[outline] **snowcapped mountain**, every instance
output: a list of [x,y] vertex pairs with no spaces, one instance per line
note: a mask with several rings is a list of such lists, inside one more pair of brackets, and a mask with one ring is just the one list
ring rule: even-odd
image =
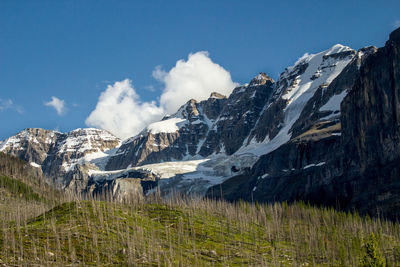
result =
[[[352,146],[347,133],[365,128],[358,121],[369,120],[365,117],[352,117],[349,110],[357,114],[363,109],[360,105],[371,106],[378,110],[373,104],[354,101],[349,105],[350,94],[354,98],[354,91],[368,80],[367,70],[372,69],[378,53],[381,58],[396,58],[396,47],[398,47],[396,34],[392,34],[385,48],[366,47],[357,51],[339,44],[317,54],[306,54],[291,66],[285,69],[276,82],[264,73],[260,73],[247,84],[236,87],[228,97],[215,92],[205,101],[190,100],[175,113],[147,126],[141,133],[122,142],[107,131],[92,129],[79,129],[66,133],[37,129],[28,129],[0,143],[0,151],[18,156],[39,168],[59,186],[77,193],[96,194],[111,190],[115,198],[120,199],[139,192],[147,192],[157,185],[164,194],[177,191],[181,193],[214,196],[219,187],[224,189],[223,197],[227,199],[257,199],[262,201],[306,199],[311,200],[321,198],[320,193],[314,193],[323,186],[347,175],[345,168],[351,169],[360,163],[349,160],[349,155],[357,154],[359,159],[364,159],[362,152],[365,146]],[[390,76],[375,76],[375,80],[384,79],[394,82],[397,72]],[[334,196],[335,190],[329,187],[326,198],[329,205]],[[370,166],[366,163],[352,172],[360,174],[360,170],[366,170]],[[388,104],[391,101],[379,99],[380,103]],[[368,93],[360,99],[371,99]],[[356,133],[351,138],[359,140]],[[357,142],[362,145],[364,139]]]
[[[155,174],[162,180],[160,184],[167,192],[169,187],[175,190],[204,194],[209,186],[220,183],[233,175],[242,173],[253,165],[259,157],[272,151],[290,140],[293,132],[293,126],[299,118],[305,106],[318,90],[324,91],[349,63],[362,54],[345,46],[336,45],[331,48],[317,54],[307,54],[282,73],[278,81],[274,81],[264,73],[260,73],[247,84],[235,88],[229,98],[214,92],[207,100],[198,102],[192,98],[174,114],[149,125],[139,134],[122,142],[107,132],[94,129],[79,129],[65,134],[37,129],[28,129],[5,141],[2,145],[1,151],[14,154],[42,168],[43,172],[65,188],[81,191],[90,183],[109,180],[132,170],[146,170]],[[333,94],[331,98],[324,97],[322,111],[329,108],[337,109],[337,105],[347,92],[341,90],[339,96]]]
[[[377,216],[386,216],[398,219],[400,215],[400,186],[399,182],[400,172],[400,123],[400,82],[400,28],[391,33],[390,37],[383,48],[368,47],[360,50],[349,62],[329,85],[321,84],[310,98],[303,92],[298,99],[305,98],[309,99],[303,108],[298,111],[299,116],[295,122],[285,125],[291,125],[287,133],[291,133],[290,140],[278,146],[269,153],[262,155],[247,173],[225,180],[222,184],[210,188],[207,193],[208,196],[233,200],[241,199],[264,202],[305,200],[320,205],[326,205],[348,210],[356,209],[362,213],[367,213]],[[263,152],[268,151],[268,143],[279,137],[279,132],[271,141],[267,141]],[[307,73],[303,68],[299,68],[299,72]],[[290,89],[289,97],[294,95]],[[296,84],[301,85],[303,80]]]
[[66,187],[69,183],[68,174],[75,171],[77,165],[90,165],[94,168],[99,168],[95,165],[101,166],[109,154],[113,152],[113,148],[119,146],[121,140],[107,131],[92,128],[82,129],[77,129],[67,133],[61,133],[57,131],[46,130],[35,128],[28,128],[19,133],[14,136],[7,139],[0,143],[0,152],[11,154],[19,157],[28,162],[35,167],[41,168],[44,174],[54,182],[57,186]]

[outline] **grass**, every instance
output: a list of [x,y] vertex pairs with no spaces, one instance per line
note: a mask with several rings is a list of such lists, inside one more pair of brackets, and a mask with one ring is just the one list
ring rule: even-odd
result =
[[333,132],[340,132],[341,128],[341,124],[339,123],[338,123],[331,125],[330,126],[331,122],[327,121],[325,122],[321,122],[315,125],[314,125],[308,130],[295,138],[294,141],[300,141],[317,140],[331,136],[332,131]]
[[358,266],[375,258],[389,266],[400,266],[400,229],[399,224],[378,218],[361,217],[356,213],[346,213],[327,208],[310,206],[300,202],[289,205],[285,203],[263,204],[241,202],[231,203],[206,199],[187,199],[180,197],[165,199],[154,196],[143,199],[133,199],[128,203],[94,200],[83,200],[76,197],[66,196],[48,186],[41,175],[22,161],[0,154],[0,182],[0,266]]
[[44,213],[20,223],[4,224],[0,235],[0,257],[5,264],[22,265],[121,266],[291,266],[358,266],[363,255],[363,247],[371,232],[375,234],[379,250],[389,266],[397,266],[400,261],[400,234],[398,224],[377,219],[361,218],[356,214],[338,212],[331,209],[311,207],[303,203],[264,205],[241,203],[234,204],[219,201],[174,199],[167,202],[157,199],[124,204],[101,201],[76,201],[63,203]]

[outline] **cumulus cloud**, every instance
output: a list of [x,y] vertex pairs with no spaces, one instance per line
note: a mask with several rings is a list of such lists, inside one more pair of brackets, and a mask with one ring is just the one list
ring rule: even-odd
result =
[[44,103],[45,106],[49,106],[54,108],[59,116],[65,114],[66,110],[66,108],[65,101],[54,96],[52,96],[51,99],[51,101],[47,102]]
[[95,109],[91,113],[85,122],[89,126],[97,127],[108,130],[121,138],[131,137],[139,132],[150,123],[162,118],[164,111],[161,107],[157,106],[156,102],[141,102],[140,98],[135,91],[131,81],[128,78],[120,82],[116,82],[112,85],[108,85],[107,89],[103,92],[101,94]]
[[0,99],[0,111],[5,111],[3,110],[11,109],[16,111],[21,114],[23,114],[22,108],[19,106],[14,104],[12,100],[11,99],[3,100],[5,99]]
[[173,113],[183,104],[187,101],[192,98],[198,101],[207,99],[211,93],[215,91],[225,95],[229,95],[237,84],[232,81],[230,73],[210,59],[208,52],[201,51],[193,54],[190,54],[187,61],[181,60],[177,61],[176,65],[168,72],[164,71],[158,66],[153,72],[153,77],[166,85],[160,98],[160,105],[169,113]]
[[183,60],[178,60],[173,68],[168,71],[163,70],[161,66],[158,66],[153,70],[152,75],[155,79],[163,84],[163,89],[161,95],[156,99],[159,99],[159,104],[154,101],[148,102],[142,102],[139,97],[134,88],[131,81],[127,79],[108,86],[106,90],[102,93],[95,108],[86,120],[87,125],[108,130],[120,137],[125,138],[133,136],[138,133],[150,123],[159,120],[167,113],[171,114],[176,112],[178,108],[192,98],[198,101],[204,100],[208,98],[212,92],[216,91],[225,95],[229,95],[237,84],[232,81],[230,73],[210,59],[208,52],[198,52],[193,54],[189,54],[187,61]]

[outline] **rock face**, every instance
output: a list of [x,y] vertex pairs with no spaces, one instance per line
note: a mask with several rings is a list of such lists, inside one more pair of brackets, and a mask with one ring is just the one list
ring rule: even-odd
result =
[[351,183],[354,197],[349,205],[369,211],[374,209],[376,213],[390,214],[399,217],[400,213],[400,200],[399,196],[400,188],[399,178],[400,170],[400,67],[400,28],[391,34],[385,46],[369,57],[362,66],[360,70],[360,77],[356,82],[352,90],[344,100],[341,107],[343,114],[341,120],[343,127],[343,134],[344,168],[351,170],[346,176],[349,181],[357,179],[357,183]]
[[400,156],[400,141],[399,143],[400,120],[400,29],[391,34],[389,40],[384,47],[380,49],[366,60],[362,66],[360,77],[349,94],[342,104],[343,115],[341,120],[343,127],[343,142],[345,152],[353,155],[345,162],[351,166],[357,166],[363,173],[368,165],[377,163],[380,165],[385,165]]
[[127,202],[132,201],[138,199],[142,199],[145,194],[150,190],[156,187],[158,183],[158,177],[154,174],[148,171],[137,170],[133,170],[122,173],[118,175],[114,178],[109,180],[105,179],[101,179],[97,180],[92,178],[88,181],[88,185],[86,186],[85,193],[95,197],[110,199],[121,202]]
[[[324,91],[319,89],[303,110],[301,115],[293,127],[293,136],[291,140],[274,151],[261,157],[247,173],[229,179],[221,185],[210,188],[207,194],[217,198],[221,197],[231,200],[243,199],[258,201],[285,201],[304,200],[319,204],[323,204],[349,210],[356,209],[363,213],[399,218],[400,214],[400,121],[400,28],[392,33],[384,48],[376,49],[372,47],[360,50],[357,56],[331,84]],[[344,100],[336,101],[340,106],[328,104],[336,96]],[[324,100],[324,95],[334,94],[329,101]],[[348,91],[346,96],[339,96],[344,90]],[[326,113],[323,107],[329,107],[330,113]]]
[[249,85],[236,88],[232,93],[214,126],[211,133],[210,138],[206,139],[204,148],[200,151],[203,156],[207,156],[214,152],[218,151],[221,147],[216,147],[216,151],[209,150],[210,147],[214,147],[218,144],[222,144],[222,147],[227,154],[230,155],[237,151],[248,137],[251,131],[255,126],[264,107],[266,102],[270,99],[275,85],[273,80],[264,73],[261,73],[252,79]]

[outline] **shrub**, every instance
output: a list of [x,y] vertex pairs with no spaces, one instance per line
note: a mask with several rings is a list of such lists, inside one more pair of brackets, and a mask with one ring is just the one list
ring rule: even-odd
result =
[[376,240],[375,236],[372,232],[371,234],[364,246],[364,255],[359,264],[363,267],[382,267],[386,266],[386,264],[385,260],[380,253],[378,249],[378,244]]

